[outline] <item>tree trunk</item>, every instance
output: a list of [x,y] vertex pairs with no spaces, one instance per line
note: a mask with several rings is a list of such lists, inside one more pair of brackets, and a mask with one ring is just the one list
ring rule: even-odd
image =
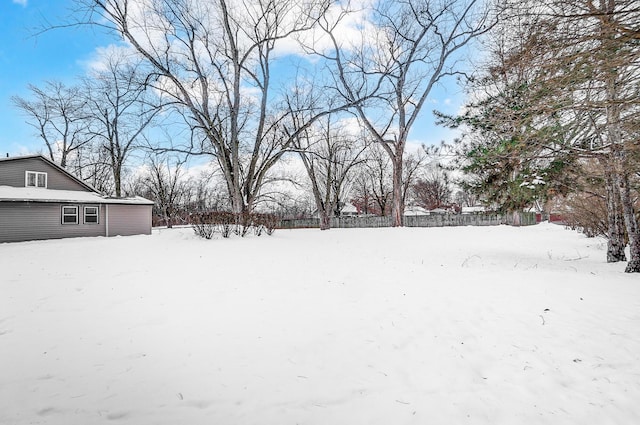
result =
[[619,46],[612,42],[611,24],[616,3],[611,0],[600,0],[601,10],[607,13],[602,16],[601,40],[602,46],[606,55],[607,63],[603,64],[604,80],[606,91],[606,127],[608,141],[612,148],[612,171],[614,180],[617,187],[626,229],[630,247],[630,259],[625,270],[628,274],[640,272],[640,236],[629,185],[629,164],[628,153],[621,129],[622,117],[621,107],[623,103],[620,99],[621,80],[622,76],[618,67],[612,65],[609,61],[614,59]]
[[167,228],[172,228],[172,221],[171,216],[172,216],[171,212],[167,209],[165,209],[164,216],[165,221]]
[[612,263],[626,261],[625,249],[626,243],[625,239],[624,218],[622,214],[620,196],[616,186],[615,179],[609,165],[601,161],[604,165],[605,173],[606,198],[607,206],[608,237],[607,250],[607,262]]
[[331,227],[331,217],[329,213],[323,209],[319,209],[320,219],[320,230],[329,230]]
[[640,234],[631,196],[628,173],[624,171],[617,175],[617,180],[625,223],[630,247],[630,259],[625,270],[626,273],[640,273]]
[[512,214],[512,221],[511,225],[514,226],[518,227],[521,226],[521,216],[520,211],[512,211],[511,216]]
[[[239,179],[237,178],[238,168],[234,170],[231,164],[220,162],[222,168],[230,203],[231,211],[238,218],[246,209],[240,185]],[[239,168],[239,163],[235,165]]]
[[114,164],[112,165],[115,189],[115,196],[117,197],[121,197],[121,168],[122,168],[121,164]]
[[392,179],[393,183],[392,196],[392,218],[391,222],[393,227],[403,227],[403,218],[404,206],[402,201],[403,197],[402,195],[403,183],[402,179],[403,163],[402,159],[403,157],[402,152],[396,152],[396,156],[392,157],[393,173]]

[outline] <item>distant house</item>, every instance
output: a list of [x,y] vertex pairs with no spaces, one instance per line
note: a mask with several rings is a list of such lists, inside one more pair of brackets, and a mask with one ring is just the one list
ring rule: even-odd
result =
[[358,212],[357,208],[353,205],[349,203],[350,204],[343,205],[345,206],[341,209],[340,214],[342,216],[357,216]]
[[[351,204],[344,204],[340,209],[340,217],[353,216],[359,216],[358,211],[356,207]],[[320,217],[320,213],[318,209],[316,209],[310,214],[315,217]]]
[[429,211],[422,207],[413,205],[409,205],[405,207],[403,215],[406,216],[416,216],[429,215],[430,213]]
[[103,196],[92,187],[41,155],[20,157],[0,158],[0,242],[7,242],[89,236],[105,236],[150,234],[153,202],[140,197],[128,198],[114,198]]
[[464,214],[472,214],[483,213],[487,211],[485,207],[483,206],[463,206],[461,209],[461,213]]

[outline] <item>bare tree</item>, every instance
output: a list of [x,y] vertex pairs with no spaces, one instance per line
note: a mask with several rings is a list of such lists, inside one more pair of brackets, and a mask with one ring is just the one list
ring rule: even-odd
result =
[[451,202],[452,192],[450,179],[445,170],[434,168],[426,173],[412,185],[412,191],[414,202],[418,205],[428,210],[449,206]]
[[365,161],[358,167],[356,179],[354,185],[352,202],[358,209],[366,214],[374,214],[382,216],[389,215],[391,210],[392,192],[392,169],[391,162],[388,156],[379,145],[375,144],[369,146],[365,154]]
[[477,195],[463,187],[454,192],[453,199],[454,203],[461,207],[474,207],[480,205],[480,201]]
[[142,181],[143,186],[147,193],[145,195],[154,201],[158,212],[168,228],[172,228],[174,223],[179,218],[178,214],[181,210],[190,200],[192,196],[190,183],[184,176],[184,166],[186,162],[186,158],[182,158],[174,155],[155,155],[148,158],[148,169],[147,174],[143,176]]
[[100,145],[96,143],[89,143],[78,149],[77,154],[74,158],[74,167],[77,171],[76,173],[78,177],[92,185],[98,191],[105,194],[113,194],[115,189],[114,184],[114,178],[113,173],[109,165],[110,161],[107,151]]
[[349,100],[366,97],[364,93],[376,93],[377,102],[356,102],[354,108],[373,140],[382,147],[391,160],[393,189],[392,208],[392,221],[394,226],[403,226],[403,168],[406,145],[409,135],[434,87],[445,78],[460,71],[457,53],[474,39],[487,31],[493,24],[485,2],[478,0],[448,0],[429,2],[413,0],[401,0],[392,2],[380,2],[371,10],[370,18],[375,30],[366,36],[358,46],[347,45],[334,34],[335,25],[327,23],[323,27],[333,44],[331,53],[322,53],[323,57],[335,64],[336,82],[338,90]]
[[427,156],[424,149],[406,155],[403,161],[402,198],[403,209],[407,204],[407,199],[413,187],[423,174],[427,159]]
[[31,94],[31,99],[16,96],[12,97],[12,103],[26,114],[28,124],[36,129],[38,135],[45,144],[50,159],[66,169],[70,163],[70,157],[84,146],[91,142],[91,137],[87,132],[86,106],[82,90],[79,86],[67,86],[61,82],[47,81],[43,87],[29,86]]
[[200,172],[198,176],[193,178],[192,185],[192,196],[189,202],[188,207],[188,213],[214,211],[220,211],[228,209],[228,200],[225,194],[224,186],[220,181],[217,174],[217,170],[212,171],[209,170]]
[[294,146],[300,157],[307,172],[316,206],[320,219],[320,230],[329,230],[331,223],[331,217],[339,215],[348,198],[348,191],[353,175],[354,168],[363,161],[361,157],[367,145],[356,140],[341,123],[335,123],[329,116],[308,128],[295,139]]
[[98,154],[98,160],[107,159],[106,164],[112,175],[115,196],[122,196],[123,169],[131,153],[145,142],[144,131],[149,127],[161,108],[149,91],[146,82],[147,72],[140,61],[126,56],[122,52],[114,51],[104,59],[104,68],[96,71],[84,80],[88,120],[88,132],[98,145],[97,149],[106,153],[106,155]]
[[[283,116],[275,105],[271,71],[275,58],[274,52],[278,42],[313,27],[320,16],[324,14],[329,4],[328,0],[299,1],[295,0],[257,0],[201,2],[190,0],[156,0],[142,3],[129,0],[78,0],[98,25],[105,25],[114,30],[140,54],[153,69],[154,76],[149,80],[157,90],[173,100],[179,106],[194,134],[191,145],[183,148],[190,153],[212,155],[220,165],[234,213],[239,214],[253,207],[266,177],[273,166],[292,143],[293,137],[283,138],[279,126]],[[321,111],[314,118],[329,112]]]

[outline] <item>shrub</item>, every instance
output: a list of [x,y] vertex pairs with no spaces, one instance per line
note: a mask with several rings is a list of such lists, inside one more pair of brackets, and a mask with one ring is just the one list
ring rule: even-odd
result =
[[223,238],[228,238],[232,232],[243,237],[251,230],[259,237],[264,231],[269,235],[273,234],[280,220],[274,215],[270,214],[244,213],[237,216],[230,212],[218,211],[191,214],[191,225],[197,235],[207,239],[211,239],[215,233],[219,232]]
[[260,227],[260,234],[264,230],[268,235],[272,235],[279,224],[279,220],[277,216],[272,214],[260,214],[254,216],[255,223]]
[[199,214],[191,217],[191,224],[194,231],[197,235],[203,238],[207,239],[211,239],[216,231],[216,225],[209,221],[203,214]]
[[608,231],[607,212],[606,203],[603,196],[598,196],[593,194],[579,193],[568,196],[559,211],[564,219],[565,223],[569,228],[581,231],[588,237],[607,236]]

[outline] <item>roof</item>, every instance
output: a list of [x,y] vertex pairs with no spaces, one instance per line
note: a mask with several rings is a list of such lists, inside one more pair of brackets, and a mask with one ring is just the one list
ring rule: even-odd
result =
[[32,155],[19,156],[0,158],[0,162],[10,161],[14,160],[31,159],[40,159],[47,163],[51,166],[55,168],[62,173],[66,175],[73,180],[77,182],[88,190],[95,192],[99,192],[95,188],[85,182],[72,174],[68,171],[59,165],[44,156],[40,154]]
[[425,208],[418,206],[407,206],[404,211],[404,215],[406,216],[413,215],[429,215],[429,210],[428,212]]
[[353,205],[351,204],[347,204],[342,208],[341,213],[357,213],[358,211],[356,207]]
[[153,202],[144,198],[137,196],[138,197],[119,198],[103,196],[96,192],[89,192],[65,190],[57,190],[41,188],[3,186],[0,186],[0,202],[27,202],[84,203],[107,204],[126,204],[153,205]]
[[486,210],[487,209],[483,206],[472,206],[468,207],[464,206],[461,209],[462,213],[470,213],[485,212]]

